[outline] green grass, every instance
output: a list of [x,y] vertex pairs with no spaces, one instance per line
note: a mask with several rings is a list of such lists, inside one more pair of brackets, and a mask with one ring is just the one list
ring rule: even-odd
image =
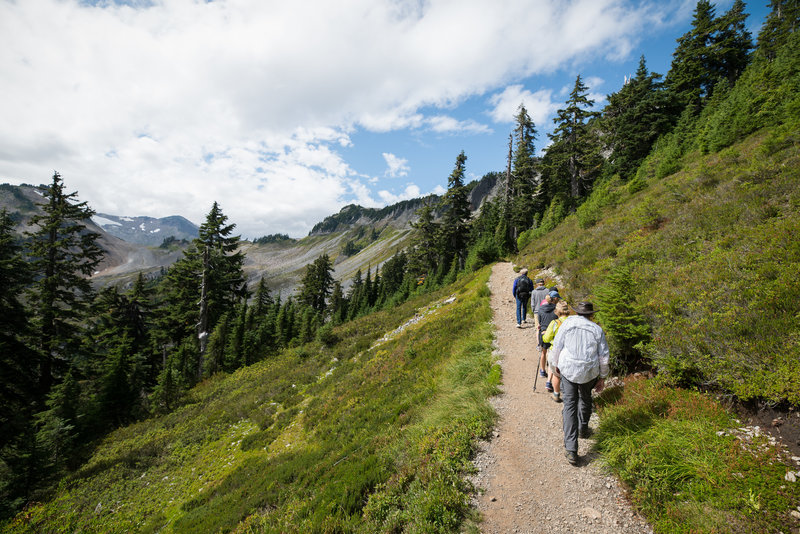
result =
[[788,513],[800,504],[800,486],[784,480],[789,460],[780,454],[762,436],[751,441],[740,439],[733,430],[740,425],[715,402],[697,392],[661,387],[654,381],[627,380],[623,393],[620,388],[606,390],[598,403],[600,422],[596,436],[596,446],[603,458],[629,489],[633,503],[639,508],[658,533],[685,533],[702,532],[737,533],[790,531],[795,522]]
[[[641,308],[652,335],[649,343],[642,347],[645,357],[657,367],[665,384],[722,389],[740,398],[800,404],[800,337],[796,325],[800,312],[800,248],[800,143],[780,127],[757,134],[720,152],[704,156],[694,151],[682,159],[682,170],[661,180],[650,176],[647,188],[631,193],[625,184],[611,183],[599,187],[587,205],[543,238],[534,240],[516,261],[520,264],[549,266],[561,276],[568,301],[597,300],[596,290],[606,284],[610,273],[622,267],[630,269],[633,287],[625,298]],[[651,157],[661,157],[657,149]]]
[[[487,433],[496,417],[487,400],[496,391],[501,375],[492,355],[489,296],[486,286],[489,270],[484,269],[447,288],[457,293],[455,302],[444,305],[445,291],[420,297],[390,311],[373,314],[334,330],[341,342],[331,346],[314,343],[283,352],[278,356],[227,376],[218,375],[191,390],[184,405],[172,413],[121,429],[110,435],[81,470],[62,482],[52,499],[29,508],[3,529],[9,532],[434,532],[455,532],[469,515],[468,498],[471,488],[464,480],[476,440]],[[427,318],[377,345],[376,341],[418,313]]]

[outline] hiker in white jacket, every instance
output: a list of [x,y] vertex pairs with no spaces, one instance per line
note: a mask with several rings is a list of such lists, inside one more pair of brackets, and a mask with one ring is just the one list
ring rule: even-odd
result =
[[578,315],[568,317],[559,328],[552,345],[550,356],[550,360],[560,373],[563,404],[563,419],[564,441],[567,459],[573,465],[578,465],[578,437],[587,439],[590,435],[589,422],[592,411],[592,388],[602,392],[609,369],[609,349],[604,332],[600,326],[591,320],[595,311],[591,302],[580,302],[574,310]]

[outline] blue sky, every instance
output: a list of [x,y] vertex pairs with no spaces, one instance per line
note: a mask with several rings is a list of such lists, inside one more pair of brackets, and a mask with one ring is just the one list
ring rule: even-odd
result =
[[[184,216],[199,224],[215,200],[246,239],[277,232],[302,237],[318,222],[350,202],[373,207],[444,190],[459,151],[465,150],[469,179],[504,168],[514,112],[523,101],[539,129],[537,152],[545,148],[553,117],[580,73],[601,109],[606,95],[618,90],[644,53],[649,69],[665,75],[678,37],[689,29],[695,2],[647,0],[309,0],[288,2],[271,0],[97,0],[0,0],[0,183],[48,183],[54,169],[97,211],[119,215]],[[765,0],[747,5],[748,25],[755,36],[768,11]],[[716,2],[718,16],[730,7],[732,0]]]

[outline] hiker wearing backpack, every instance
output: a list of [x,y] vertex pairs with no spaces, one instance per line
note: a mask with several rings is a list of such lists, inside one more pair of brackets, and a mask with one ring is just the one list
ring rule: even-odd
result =
[[[552,321],[557,318],[555,309],[560,297],[557,291],[551,291],[548,295],[545,300],[540,306],[537,314],[538,334],[539,345],[541,348],[539,370],[539,376],[543,378],[547,378],[548,374],[546,370],[547,354],[550,343],[544,342],[543,335]],[[552,392],[552,386],[547,388],[548,381],[546,388]]]
[[[539,321],[538,320],[538,315],[539,308],[544,298],[548,295],[549,291],[545,286],[545,282],[542,278],[538,278],[535,282],[536,285],[532,293],[531,298],[531,305],[535,320]],[[537,325],[538,328],[538,322]]]
[[512,293],[516,300],[516,314],[517,328],[522,328],[522,322],[526,322],[528,304],[533,288],[533,283],[527,276],[528,269],[524,268],[520,270],[520,275],[514,281],[512,289]]
[[565,451],[568,462],[573,465],[578,465],[578,438],[588,438],[590,434],[589,422],[592,411],[592,388],[599,392],[605,387],[605,378],[609,373],[609,349],[603,329],[591,319],[595,312],[592,302],[580,302],[574,309],[578,315],[568,317],[558,329],[552,345],[551,360],[557,371],[561,376],[561,386],[563,398],[563,407],[562,411]]
[[[569,307],[566,301],[560,300],[556,305],[555,309],[556,319],[551,321],[542,337],[543,344],[551,344],[553,341],[560,325],[564,322],[569,315]],[[562,402],[560,395],[560,376],[552,362],[552,358],[547,358],[548,370],[548,380],[546,384],[547,391],[551,392],[553,397],[554,401],[558,403]]]

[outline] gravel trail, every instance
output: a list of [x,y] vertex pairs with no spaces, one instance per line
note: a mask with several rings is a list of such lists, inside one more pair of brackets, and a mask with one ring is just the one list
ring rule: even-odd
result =
[[[511,295],[511,286],[516,274],[509,263],[497,263],[490,278],[491,300],[496,330],[496,348],[503,370],[502,394],[492,400],[501,418],[490,441],[482,443],[475,461],[478,472],[471,480],[481,491],[473,503],[485,518],[480,530],[485,534],[534,533],[651,533],[652,529],[631,507],[615,478],[606,474],[595,454],[590,451],[592,440],[579,439],[580,464],[576,467],[570,465],[564,455],[561,408],[545,389],[544,379],[539,378],[536,393],[533,388],[538,356],[532,317],[522,329],[516,328],[514,301]],[[590,426],[595,430],[597,422],[594,414]]]

